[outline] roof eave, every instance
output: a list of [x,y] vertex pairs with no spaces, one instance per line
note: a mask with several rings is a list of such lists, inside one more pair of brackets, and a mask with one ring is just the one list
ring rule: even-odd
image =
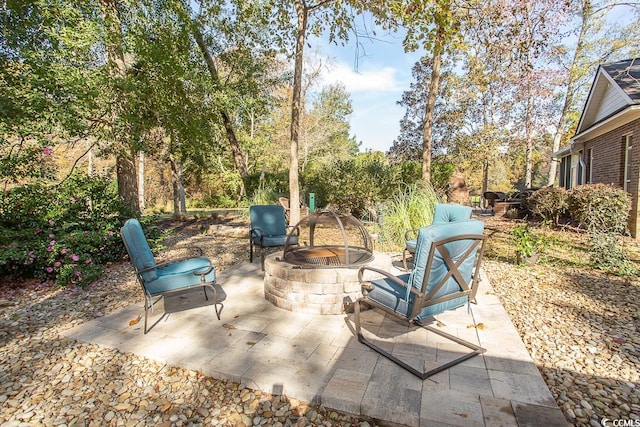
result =
[[640,118],[640,104],[632,104],[617,113],[595,124],[570,138],[572,143],[579,142],[583,142],[601,135],[623,124],[631,121]]

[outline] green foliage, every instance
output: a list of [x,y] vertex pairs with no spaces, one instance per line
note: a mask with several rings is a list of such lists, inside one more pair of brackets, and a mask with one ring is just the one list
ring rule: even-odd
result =
[[571,217],[587,230],[594,233],[600,232],[604,233],[606,232],[623,234],[627,229],[627,222],[631,205],[631,200],[629,194],[619,187],[613,185],[601,184],[587,184],[572,188],[569,192],[568,204]]
[[255,190],[251,197],[248,201],[249,206],[259,205],[263,205],[276,204],[278,200],[277,194],[273,187],[267,185],[265,186],[261,186]]
[[527,206],[533,213],[542,217],[545,222],[551,222],[555,225],[558,225],[559,219],[562,215],[566,213],[568,208],[568,199],[569,195],[566,189],[559,187],[546,187],[536,191],[527,198]]
[[118,201],[117,190],[112,182],[106,179],[75,175],[54,189],[40,184],[27,185],[14,188],[0,199],[0,274],[21,277],[38,277],[45,279],[57,280],[60,285],[74,284],[85,285],[98,277],[104,263],[122,258],[125,253],[118,231],[127,215]]
[[438,161],[434,161],[431,166],[431,183],[438,194],[445,194],[447,189],[449,185],[449,182],[455,170],[455,166],[451,163]]
[[381,210],[383,215],[382,230],[383,237],[386,242],[392,242],[398,245],[404,245],[405,231],[418,228],[432,223],[436,204],[440,203],[440,200],[432,186],[421,181],[417,181],[412,184],[406,185],[403,191],[394,191],[392,196],[383,202]]
[[273,173],[268,172],[262,173],[257,173],[249,175],[245,181],[245,187],[248,195],[261,191],[260,188],[269,188],[279,194],[288,194],[288,172],[284,171],[283,172]]
[[595,232],[591,234],[590,244],[592,250],[590,260],[593,267],[606,272],[623,276],[637,276],[639,272],[638,267],[627,258],[624,253],[616,235],[604,232]]
[[99,21],[95,5],[88,2],[53,2],[38,0],[8,1],[3,4],[0,58],[0,173],[3,183],[23,182],[24,177],[32,178],[51,177],[50,162],[45,161],[52,148],[61,141],[84,136],[90,124],[89,117],[95,106],[102,75],[95,70],[101,54],[95,45],[99,33],[95,25]]
[[543,247],[543,239],[538,235],[532,232],[529,228],[528,224],[522,224],[514,228],[511,233],[514,237],[514,243],[516,251],[521,257],[526,258],[530,257],[537,253]]
[[344,212],[349,212],[356,217],[360,217],[376,211],[376,205],[391,193],[397,182],[397,168],[388,166],[381,153],[364,153],[355,158],[335,162],[328,168],[305,177],[305,182],[309,183],[307,188],[309,192],[315,192],[317,206],[326,206],[330,205],[335,209]]
[[569,210],[572,218],[591,233],[591,265],[601,270],[617,274],[632,274],[634,268],[624,254],[621,246],[618,242],[618,236],[627,232],[627,222],[631,205],[630,195],[621,188],[612,185],[602,184],[588,184],[573,188],[569,192]]

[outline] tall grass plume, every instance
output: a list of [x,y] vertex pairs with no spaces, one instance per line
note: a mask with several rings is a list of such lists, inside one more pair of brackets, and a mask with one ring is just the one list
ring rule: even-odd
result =
[[382,236],[387,243],[391,243],[399,246],[403,246],[405,242],[405,232],[410,229],[418,228],[432,223],[435,208],[436,204],[441,203],[439,198],[432,186],[421,181],[406,186],[403,191],[396,194],[384,202],[382,208],[383,219]]

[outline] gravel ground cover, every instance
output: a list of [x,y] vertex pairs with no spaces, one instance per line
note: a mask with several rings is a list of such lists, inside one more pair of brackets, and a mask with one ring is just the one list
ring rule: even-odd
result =
[[[77,288],[59,289],[54,284],[29,281],[0,283],[0,425],[58,425],[117,426],[260,425],[273,426],[296,425],[370,426],[374,422],[283,397],[250,390],[242,385],[217,380],[192,371],[171,367],[130,354],[60,338],[59,332],[78,324],[140,301],[140,291],[127,262],[110,265],[101,280],[84,289]],[[489,252],[484,269],[557,401],[570,423],[580,426],[602,426],[602,419],[640,420],[640,343],[638,302],[640,298],[640,281],[636,278],[621,278],[596,272],[584,266],[585,252],[549,249],[555,258],[533,267],[518,267],[510,262],[509,245]],[[223,218],[164,224],[176,232],[167,239],[167,247],[184,243],[201,245],[220,271],[248,258],[247,225],[241,218]],[[496,245],[504,245],[510,224],[487,218],[488,231]],[[576,249],[585,243],[577,241]]]
[[[489,257],[497,260],[484,260],[484,270],[552,393],[569,422],[577,426],[599,426],[619,420],[620,425],[640,425],[640,279],[610,275],[589,268],[588,235],[577,232],[564,232],[560,240],[558,231],[540,230],[550,243],[544,262],[531,267],[516,266],[508,260],[515,258],[515,252],[506,245],[509,229],[516,225],[512,222],[493,218],[486,221],[492,244]],[[638,259],[638,243],[629,239],[624,242],[632,258]]]

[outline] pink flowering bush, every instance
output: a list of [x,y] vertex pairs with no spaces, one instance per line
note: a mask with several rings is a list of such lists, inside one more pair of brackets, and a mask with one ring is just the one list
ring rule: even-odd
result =
[[121,208],[114,183],[107,179],[75,175],[65,181],[53,191],[42,185],[30,185],[15,188],[0,198],[0,276],[35,277],[45,280],[55,280],[61,285],[75,284],[84,286],[99,277],[103,264],[124,258],[125,250],[119,235],[119,228],[129,216]]

